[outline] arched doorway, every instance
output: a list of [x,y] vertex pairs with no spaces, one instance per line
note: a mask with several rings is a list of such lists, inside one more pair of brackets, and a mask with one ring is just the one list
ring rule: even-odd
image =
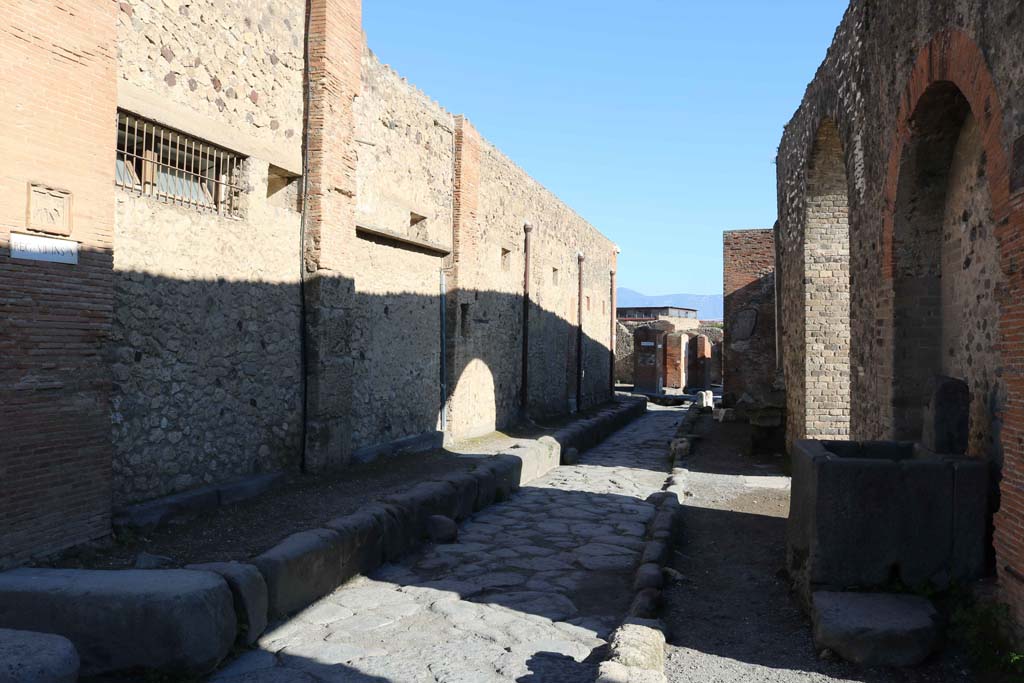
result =
[[808,166],[806,217],[804,240],[804,313],[805,433],[808,438],[845,438],[849,436],[850,416],[850,293],[848,185],[842,145],[838,129],[833,121],[826,119],[819,127]]
[[982,129],[963,93],[952,82],[942,81],[931,84],[919,99],[910,120],[909,135],[902,150],[893,216],[893,430],[895,439],[920,440],[922,433],[924,408],[934,377],[942,375],[965,379],[971,391],[969,453],[978,456],[995,455],[994,419],[1002,404],[1004,391],[1000,378],[998,342],[999,309],[995,294],[1000,278],[999,252],[988,181],[988,162]]

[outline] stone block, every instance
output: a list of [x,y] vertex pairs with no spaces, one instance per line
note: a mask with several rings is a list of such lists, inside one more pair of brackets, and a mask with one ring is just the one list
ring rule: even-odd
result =
[[521,478],[521,462],[519,458],[500,454],[490,458],[484,466],[494,472],[495,484],[495,501],[499,502],[507,500],[513,492],[518,489]]
[[985,572],[985,559],[988,542],[986,538],[988,521],[989,463],[975,459],[956,460],[952,465],[954,472],[954,482],[951,504],[953,512],[952,547],[952,561],[951,572],[954,579],[981,577]]
[[967,452],[969,437],[970,391],[966,382],[960,379],[942,376],[934,378],[934,383],[925,407],[922,434],[922,444],[931,451],[942,454],[962,455]]
[[659,565],[664,565],[668,559],[669,544],[662,541],[653,541],[646,542],[641,559],[641,564],[654,563]]
[[650,588],[659,589],[663,586],[663,578],[660,564],[652,563],[647,563],[640,566],[636,573],[633,586],[634,590],[639,591]]
[[232,592],[234,607],[239,626],[237,639],[240,645],[253,645],[266,628],[268,621],[268,596],[266,583],[258,568],[253,565],[236,562],[219,562],[189,565],[184,568],[193,570],[214,572],[224,578]]
[[563,451],[561,458],[561,464],[566,465],[574,465],[578,463],[580,459],[580,455],[578,449],[574,447],[571,447]]
[[47,633],[0,629],[0,683],[74,683],[78,680],[79,668],[79,657],[72,643],[64,637]]
[[458,527],[454,520],[449,517],[441,515],[433,515],[428,519],[427,528],[427,532],[431,541],[444,544],[456,542],[458,535]]
[[613,633],[610,644],[611,659],[627,667],[652,671],[663,671],[666,640],[658,622],[646,619],[629,619]]
[[346,556],[345,549],[347,544],[336,531],[325,529],[315,529],[291,535],[272,548],[256,557],[253,562],[265,579],[268,593],[268,615],[272,618],[284,617],[305,607],[333,590],[352,575],[353,565],[359,560],[353,556]]
[[920,663],[933,652],[938,643],[939,633],[937,612],[929,601],[921,597],[904,594],[862,593],[841,593],[820,591],[813,594],[812,615],[814,641],[818,648],[828,648],[844,659],[865,666],[912,666]]
[[471,473],[458,473],[444,477],[443,481],[451,485],[455,490],[454,519],[462,521],[474,513],[479,490],[479,479]]
[[476,469],[473,474],[477,481],[477,495],[474,508],[478,511],[487,507],[494,503],[497,499],[498,494],[497,489],[497,475],[496,470],[488,466],[486,462]]
[[984,463],[954,456],[939,456],[907,442],[797,441],[793,448],[791,505],[787,535],[787,560],[789,571],[806,605],[812,590],[883,586],[895,578],[914,588],[946,588],[951,581],[976,579],[983,570],[985,552],[987,467]]
[[654,588],[646,588],[637,592],[630,606],[629,615],[633,617],[648,619],[656,618],[660,609],[662,600],[662,595],[661,590]]
[[94,676],[139,670],[171,675],[194,676],[209,672],[226,656],[235,640],[237,627],[231,591],[223,578],[211,572],[183,570],[132,570],[108,571],[26,568],[0,573],[0,627],[59,634],[71,641],[80,655],[82,676]]
[[452,484],[442,481],[420,483],[406,491],[386,497],[383,502],[403,510],[402,517],[413,538],[418,539],[426,538],[428,534],[428,521],[431,516],[438,515],[454,517],[459,507],[455,488]]
[[383,562],[390,527],[397,526],[397,520],[388,507],[380,504],[372,504],[353,514],[330,520],[325,526],[339,534],[341,543],[351,549],[351,569],[357,572],[365,573],[377,569]]

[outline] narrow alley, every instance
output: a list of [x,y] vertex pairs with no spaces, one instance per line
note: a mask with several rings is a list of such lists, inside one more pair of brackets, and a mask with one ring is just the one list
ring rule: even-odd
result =
[[954,653],[913,669],[872,670],[851,665],[830,654],[818,652],[813,643],[810,624],[792,596],[784,571],[786,524],[789,507],[789,482],[776,458],[761,459],[743,456],[743,444],[749,440],[749,423],[717,423],[705,415],[698,423],[699,447],[683,464],[686,474],[680,539],[676,539],[675,567],[679,580],[666,591],[665,617],[667,622],[669,646],[666,656],[666,674],[671,683],[737,683],[755,681],[762,683],[952,683],[976,680]]
[[325,681],[486,683],[504,681],[557,681],[564,683],[593,681],[609,632],[619,624],[627,611],[646,526],[656,508],[645,499],[663,488],[668,474],[667,443],[681,419],[682,410],[652,407],[650,412],[586,453],[578,465],[560,467],[514,494],[510,500],[478,513],[459,529],[458,543],[427,546],[402,561],[347,584],[264,635],[257,650],[246,653],[210,680],[219,683],[279,683]]

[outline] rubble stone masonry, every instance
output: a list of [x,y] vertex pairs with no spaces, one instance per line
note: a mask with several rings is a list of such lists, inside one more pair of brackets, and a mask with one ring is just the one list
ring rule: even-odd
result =
[[[778,158],[780,296],[790,441],[809,435],[844,436],[857,439],[920,438],[922,410],[933,377],[942,374],[963,378],[972,390],[969,454],[989,460],[994,482],[989,504],[994,512],[995,569],[1003,596],[1024,622],[1024,335],[1024,276],[1020,268],[1024,230],[1024,48],[1024,11],[1016,0],[975,3],[953,0],[919,3],[854,0],[839,27],[830,50],[783,137]],[[848,324],[849,348],[839,337]]]
[[297,464],[302,428],[302,388],[299,274],[300,205],[283,205],[267,194],[270,165],[301,173],[303,70],[305,2],[170,3],[159,0],[136,0],[118,5],[119,102],[121,107],[234,151],[252,150],[242,170],[242,217],[223,217],[116,190],[115,277],[116,303],[111,347],[113,382],[114,504],[136,502],[236,477]]
[[775,284],[775,255],[773,230],[769,229],[725,231],[724,236],[724,312],[723,397],[727,406],[754,409],[765,407],[769,402],[776,371]]

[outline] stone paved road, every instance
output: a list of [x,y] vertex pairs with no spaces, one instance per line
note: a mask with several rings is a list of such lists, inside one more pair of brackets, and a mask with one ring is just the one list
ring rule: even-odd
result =
[[667,444],[683,413],[652,407],[652,411],[585,454],[579,465],[557,469],[520,490],[510,500],[482,511],[461,526],[458,544],[427,546],[400,563],[355,580],[263,635],[259,649],[244,654],[210,680],[220,683],[334,682],[346,681],[481,683],[510,681],[564,683],[592,681],[607,633],[618,624],[627,609],[646,524],[655,511],[645,498],[662,489],[667,473]]

